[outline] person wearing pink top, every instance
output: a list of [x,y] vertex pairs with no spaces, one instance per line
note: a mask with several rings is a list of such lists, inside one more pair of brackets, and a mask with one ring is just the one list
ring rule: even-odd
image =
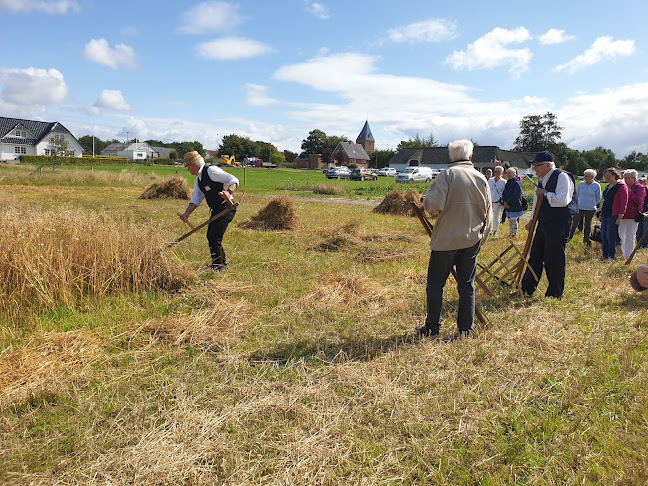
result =
[[607,168],[603,174],[603,178],[608,184],[603,193],[604,200],[601,212],[602,261],[614,261],[616,249],[616,243],[618,232],[618,227],[622,220],[626,211],[628,200],[628,188],[616,168]]
[[638,174],[636,170],[632,169],[624,170],[623,177],[628,189],[628,201],[626,209],[618,229],[621,242],[621,250],[623,258],[627,259],[634,249],[638,223],[634,220],[638,210],[643,210],[644,201],[646,196],[646,188],[642,185],[637,183]]

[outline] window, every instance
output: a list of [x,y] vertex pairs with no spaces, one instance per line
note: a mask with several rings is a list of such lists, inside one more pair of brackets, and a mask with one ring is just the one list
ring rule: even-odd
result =
[[48,156],[49,154],[50,156],[50,151],[49,149],[45,149],[44,151],[44,155]]
[[55,134],[54,137],[55,140],[64,140],[64,135],[61,135]]
[[18,154],[26,154],[26,148],[24,147],[20,147],[16,146],[15,149],[15,153]]
[[25,131],[20,130],[16,130],[15,132],[15,136],[18,137],[23,137],[23,138],[27,137],[27,132]]

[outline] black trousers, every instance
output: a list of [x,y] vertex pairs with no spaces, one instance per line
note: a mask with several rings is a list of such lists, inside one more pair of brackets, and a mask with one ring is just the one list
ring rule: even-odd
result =
[[[210,267],[217,269],[221,268],[227,265],[227,262],[225,252],[222,246],[222,240],[225,232],[229,224],[233,219],[236,211],[230,211],[208,225],[207,236],[212,262]],[[216,212],[212,211],[210,217],[222,210],[220,209]]]
[[471,247],[459,250],[441,251],[431,251],[428,269],[427,288],[427,314],[425,326],[435,332],[439,331],[441,324],[440,320],[442,310],[443,290],[453,265],[456,269],[459,301],[457,315],[457,325],[459,331],[472,331],[474,320],[475,294],[474,289],[474,280],[476,275],[477,257],[481,247],[481,241]]
[[[529,259],[529,265],[540,280],[544,269],[547,275],[548,287],[545,296],[559,298],[563,297],[564,289],[566,268],[565,263],[565,250],[569,236],[571,223],[571,218],[563,218],[558,220],[544,223],[538,223],[531,249]],[[534,293],[539,283],[534,277],[532,272],[527,268],[521,283],[523,293],[530,295]]]
[[577,228],[584,219],[583,232],[583,240],[584,244],[589,245],[590,242],[591,224],[592,219],[595,213],[595,210],[579,210],[579,212],[573,216],[571,229],[569,239],[570,241],[574,235]]

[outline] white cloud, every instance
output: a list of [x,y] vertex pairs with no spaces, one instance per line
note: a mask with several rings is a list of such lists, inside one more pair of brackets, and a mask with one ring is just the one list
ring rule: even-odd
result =
[[245,85],[247,93],[246,103],[251,106],[264,106],[277,103],[277,100],[272,98],[268,97],[267,92],[268,87],[261,85],[249,83]]
[[544,45],[559,44],[574,39],[575,37],[570,35],[566,35],[564,30],[562,30],[551,28],[544,34],[539,37],[540,43]]
[[62,73],[55,69],[51,69],[47,70],[34,68],[20,69],[8,69],[2,68],[0,71],[0,82],[2,99],[6,102],[18,105],[49,105],[61,103],[67,97],[68,89],[63,77]]
[[318,18],[324,20],[328,20],[330,17],[327,7],[322,4],[315,2],[307,2],[307,11],[309,12]]
[[445,64],[449,64],[455,70],[491,69],[508,65],[509,71],[513,77],[519,77],[520,73],[526,70],[533,56],[529,48],[519,49],[510,49],[505,46],[512,44],[518,44],[530,40],[531,36],[528,30],[522,26],[512,30],[503,29],[498,27],[483,36],[468,46],[467,51],[456,51],[445,60]]
[[374,57],[353,53],[344,53],[317,57],[301,63],[284,66],[276,71],[274,77],[279,80],[304,84],[316,90],[337,96],[340,101],[327,103],[291,103],[292,109],[287,115],[308,125],[324,129],[347,130],[346,135],[354,137],[360,128],[358,120],[364,120],[367,114],[367,107],[371,107],[370,118],[375,124],[384,124],[386,130],[391,130],[397,138],[391,141],[382,141],[381,145],[393,143],[394,148],[400,140],[418,133],[426,136],[432,131],[437,138],[445,142],[464,137],[485,140],[490,144],[498,144],[502,147],[511,146],[517,134],[519,121],[523,115],[546,108],[546,101],[533,98],[492,103],[479,101],[471,96],[469,87],[419,77],[397,76],[377,72]]
[[100,94],[95,104],[96,107],[105,108],[121,111],[127,111],[131,109],[131,107],[125,100],[120,90],[110,90],[104,89]]
[[582,54],[564,64],[559,65],[554,68],[557,71],[567,70],[572,73],[589,66],[605,61],[616,60],[617,56],[630,57],[635,51],[635,42],[632,40],[621,40],[613,41],[612,37],[608,36],[603,36],[597,38],[591,46]]
[[436,42],[453,39],[457,36],[457,23],[439,19],[430,19],[423,21],[414,23],[407,25],[389,29],[388,34],[389,38],[395,42],[407,42],[411,43],[432,42]]
[[648,131],[648,83],[639,83],[605,90],[599,93],[581,95],[570,98],[565,106],[556,111],[561,125],[565,127],[563,139],[571,148],[584,150],[588,150],[600,146],[611,149],[619,156],[623,156],[634,150],[648,152],[648,144],[645,135]]
[[136,68],[136,58],[134,50],[129,46],[122,44],[117,44],[113,50],[109,47],[108,40],[103,39],[92,39],[85,47],[83,53],[84,57],[89,61],[104,65],[116,70],[122,67],[132,70]]
[[254,57],[268,53],[273,51],[270,47],[260,42],[250,39],[231,37],[214,40],[200,44],[195,47],[196,56],[212,60],[234,60]]
[[68,12],[68,10],[75,11],[79,11],[79,7],[76,1],[66,0],[49,1],[41,0],[0,0],[0,9],[7,10],[12,13],[28,13],[34,11],[39,11],[54,14],[64,14]]
[[238,6],[225,2],[217,1],[200,3],[189,10],[182,15],[182,24],[177,31],[187,34],[199,34],[216,31],[220,31],[232,29],[240,24],[242,20],[237,11]]

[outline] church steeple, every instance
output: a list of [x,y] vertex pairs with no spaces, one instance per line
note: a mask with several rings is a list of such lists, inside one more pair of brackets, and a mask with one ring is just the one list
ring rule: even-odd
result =
[[375,151],[374,144],[375,146],[375,140],[372,134],[367,120],[364,125],[361,131],[356,140],[356,143],[360,144],[364,149],[367,154],[370,155]]

